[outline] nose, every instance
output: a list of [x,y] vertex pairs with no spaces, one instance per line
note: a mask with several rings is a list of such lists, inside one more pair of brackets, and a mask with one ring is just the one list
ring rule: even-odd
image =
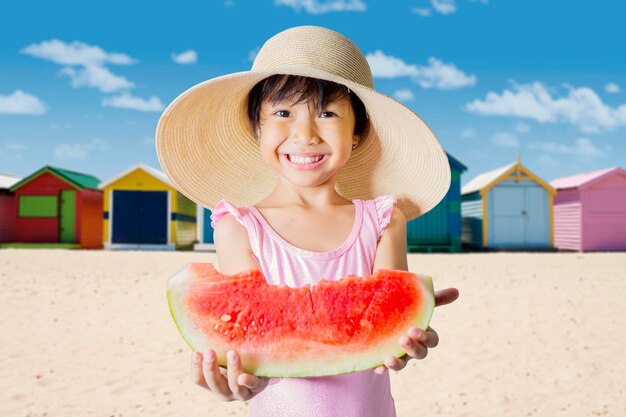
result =
[[304,116],[300,117],[297,117],[292,124],[290,134],[292,141],[295,143],[306,145],[319,143],[320,139],[318,135],[315,123],[311,117]]

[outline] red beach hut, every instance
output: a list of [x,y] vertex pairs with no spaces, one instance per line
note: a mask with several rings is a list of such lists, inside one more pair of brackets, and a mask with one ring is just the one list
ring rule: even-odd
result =
[[560,249],[583,251],[626,251],[626,170],[617,167],[555,179],[551,184],[557,191],[554,203],[555,246]]
[[3,243],[1,247],[56,247],[94,249],[102,247],[102,233],[103,207],[102,192],[98,189],[99,179],[90,175],[52,167],[46,166],[11,186],[9,191],[14,192],[14,235],[11,243]]
[[16,176],[4,173],[0,173],[0,243],[8,242],[13,239],[14,231],[14,219],[15,215],[14,208],[14,194],[8,190],[22,178]]

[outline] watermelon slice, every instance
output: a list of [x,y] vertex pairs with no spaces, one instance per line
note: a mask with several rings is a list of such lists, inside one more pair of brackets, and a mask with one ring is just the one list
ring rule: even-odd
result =
[[196,351],[215,349],[219,365],[226,366],[226,352],[232,348],[239,353],[243,369],[253,375],[269,377],[305,377],[332,375],[370,369],[382,364],[385,357],[392,355],[398,357],[406,353],[399,344],[399,339],[411,326],[427,329],[435,305],[432,281],[429,276],[394,270],[380,270],[374,275],[367,277],[349,275],[337,281],[322,280],[312,287],[293,288],[268,284],[258,268],[233,275],[222,274],[209,263],[190,263],[167,281],[167,294],[170,311],[180,333],[190,347]]

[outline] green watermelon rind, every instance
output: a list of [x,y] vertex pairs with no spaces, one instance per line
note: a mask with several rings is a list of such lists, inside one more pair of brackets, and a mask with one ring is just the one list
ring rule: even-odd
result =
[[[245,372],[254,375],[264,377],[307,377],[330,376],[373,369],[383,364],[386,357],[391,356],[399,358],[407,353],[400,344],[399,340],[402,335],[407,335],[408,327],[385,338],[384,342],[360,352],[349,356],[343,355],[337,355],[337,361],[332,361],[326,357],[322,363],[314,354],[307,360],[298,361],[298,363],[276,361],[275,362],[247,360],[245,354],[240,353],[242,365]],[[178,331],[187,345],[194,351],[204,352],[208,348],[216,351],[218,364],[222,367],[226,366],[226,353],[230,348],[226,345],[217,343],[195,329],[193,323],[189,320],[183,307],[181,294],[185,294],[190,282],[195,278],[184,269],[168,280],[166,292],[170,313]],[[413,273],[419,280],[423,295],[422,314],[418,314],[411,322],[411,327],[417,327],[424,330],[428,328],[435,307],[434,292],[432,278],[428,275]]]

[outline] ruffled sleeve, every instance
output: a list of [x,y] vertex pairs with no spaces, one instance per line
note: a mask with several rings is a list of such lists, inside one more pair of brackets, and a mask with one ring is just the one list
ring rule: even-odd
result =
[[216,223],[226,214],[229,213],[233,215],[242,225],[246,226],[243,215],[242,211],[235,206],[231,203],[224,199],[221,199],[217,204],[210,216],[211,222],[211,227],[215,228]]
[[397,201],[394,195],[389,194],[385,195],[382,195],[375,198],[374,201],[376,209],[378,221],[378,228],[379,236],[381,236],[384,230],[390,221],[393,209],[393,206],[397,204]]

